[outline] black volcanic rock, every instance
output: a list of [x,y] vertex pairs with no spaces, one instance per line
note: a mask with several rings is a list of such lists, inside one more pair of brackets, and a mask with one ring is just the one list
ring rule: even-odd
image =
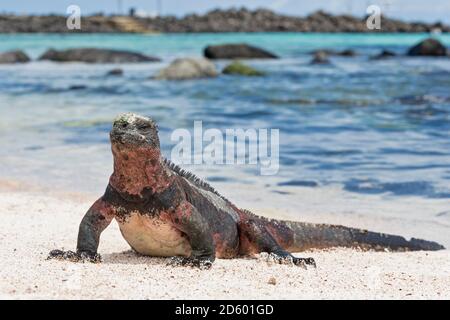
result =
[[0,64],[6,64],[21,63],[25,63],[30,61],[30,58],[22,51],[16,50],[18,51],[10,51],[2,53],[0,53]]
[[89,48],[82,48],[78,49],[70,49],[59,51],[51,49],[45,52],[38,60],[48,60],[58,62],[74,62],[97,63],[127,63],[150,62],[161,61],[158,58],[146,56],[142,54],[133,52],[116,50]]
[[416,45],[411,48],[408,52],[409,57],[410,56],[446,56],[447,54],[447,49],[442,43],[437,40],[432,38],[429,38],[422,41]]
[[389,58],[397,56],[398,55],[394,52],[387,50],[383,50],[382,52],[370,58],[373,60],[380,60]]
[[108,71],[106,75],[109,76],[122,76],[124,72],[123,69],[117,68],[113,69],[109,71]]
[[74,91],[80,90],[84,90],[88,88],[87,87],[86,85],[73,85],[69,87],[69,90]]
[[357,55],[355,51],[350,49],[347,49],[337,53],[337,55],[343,56],[346,57],[353,57]]
[[277,59],[277,56],[263,49],[252,46],[245,44],[224,44],[226,45],[208,46],[204,51],[204,56],[209,59]]

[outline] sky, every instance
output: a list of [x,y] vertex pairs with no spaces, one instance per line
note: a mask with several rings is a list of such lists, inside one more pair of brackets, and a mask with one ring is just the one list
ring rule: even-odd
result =
[[420,21],[431,22],[442,21],[450,24],[450,0],[430,0],[426,1],[420,0],[246,0],[155,0],[34,0],[0,0],[0,12],[4,13],[29,14],[46,14],[50,13],[65,14],[68,6],[74,4],[81,8],[81,13],[86,15],[99,12],[110,14],[119,12],[126,13],[131,6],[147,12],[156,12],[158,7],[157,2],[161,1],[162,15],[168,14],[180,16],[190,13],[203,13],[215,8],[245,7],[252,9],[263,7],[285,14],[303,16],[320,9],[335,14],[350,13],[357,16],[364,16],[369,5],[374,4],[379,5],[386,16],[403,19],[409,21]]

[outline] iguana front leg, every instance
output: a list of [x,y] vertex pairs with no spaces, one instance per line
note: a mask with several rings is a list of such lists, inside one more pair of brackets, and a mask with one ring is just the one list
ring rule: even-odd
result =
[[193,205],[186,201],[184,201],[174,210],[170,214],[170,219],[174,226],[184,233],[185,233],[189,240],[191,247],[191,253],[190,257],[173,257],[169,264],[175,266],[189,266],[198,267],[202,269],[208,269],[212,267],[212,264],[215,260],[215,247],[212,233],[209,225],[206,220]]
[[101,199],[98,199],[85,215],[80,225],[79,229],[77,245],[77,252],[69,251],[54,250],[49,253],[48,259],[58,259],[69,260],[75,262],[87,261],[95,263],[101,262],[101,257],[97,252],[101,234],[111,222],[114,217],[114,211],[110,205]]

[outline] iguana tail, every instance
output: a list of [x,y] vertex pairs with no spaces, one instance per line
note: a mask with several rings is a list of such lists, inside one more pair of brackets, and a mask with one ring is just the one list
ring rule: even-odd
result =
[[314,224],[295,222],[289,222],[272,220],[268,222],[266,228],[269,232],[287,251],[294,252],[299,252],[310,249],[319,249],[335,247],[347,247],[358,248],[382,251],[386,249],[394,251],[434,251],[446,249],[443,246],[435,242],[427,241],[413,238],[409,241],[400,236],[379,233],[358,229],[339,226],[320,224]]

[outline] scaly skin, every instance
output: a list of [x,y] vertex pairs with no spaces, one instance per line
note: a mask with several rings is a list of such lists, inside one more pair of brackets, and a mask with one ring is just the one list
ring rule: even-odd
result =
[[49,258],[65,259],[76,262],[81,261],[100,262],[101,258],[97,252],[100,236],[113,219],[117,219],[123,236],[134,250],[142,255],[172,257],[170,265],[192,266],[209,269],[216,258],[227,259],[267,252],[274,261],[281,263],[288,263],[304,267],[310,265],[315,267],[315,259],[294,257],[290,252],[297,252],[313,248],[326,248],[338,246],[380,250],[387,248],[393,250],[438,250],[444,248],[437,243],[414,239],[408,241],[401,237],[387,235],[339,226],[309,224],[305,223],[273,220],[257,216],[248,211],[240,209],[219,194],[210,186],[193,175],[184,171],[163,158],[161,154],[157,127],[153,120],[133,114],[123,114],[115,120],[110,136],[114,158],[114,170],[105,193],[87,212],[80,225],[76,252],[55,250],[50,253]]

